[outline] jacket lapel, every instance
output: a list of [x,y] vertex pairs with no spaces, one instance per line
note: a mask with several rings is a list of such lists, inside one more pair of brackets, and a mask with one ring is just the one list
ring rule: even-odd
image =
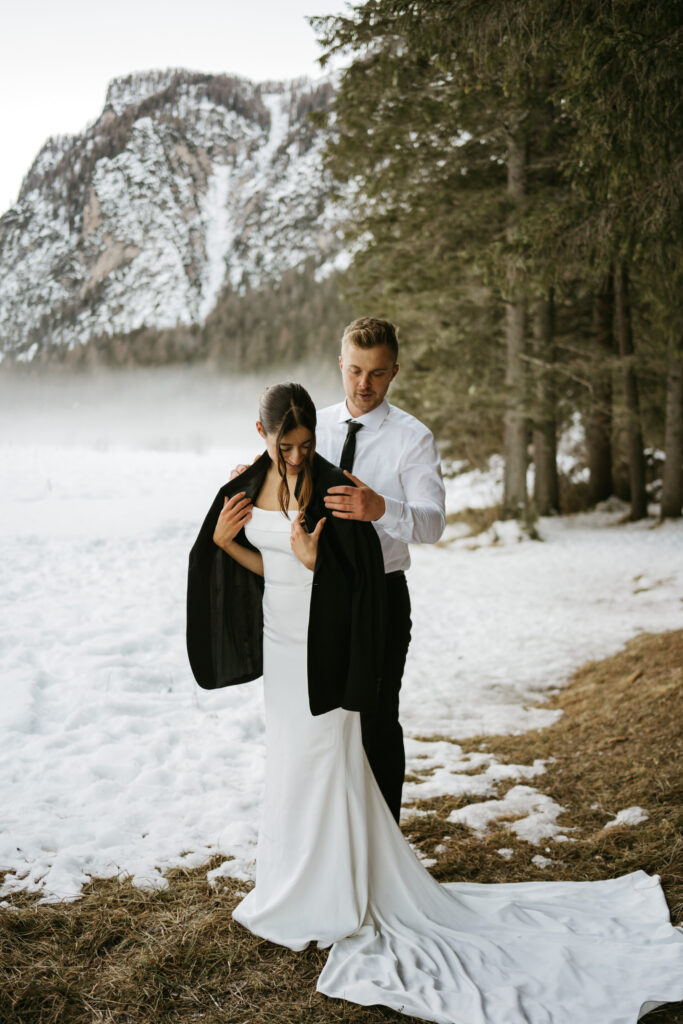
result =
[[225,496],[230,497],[243,490],[249,498],[254,501],[260,489],[270,464],[270,457],[266,451],[250,466],[240,475],[227,483],[220,491]]

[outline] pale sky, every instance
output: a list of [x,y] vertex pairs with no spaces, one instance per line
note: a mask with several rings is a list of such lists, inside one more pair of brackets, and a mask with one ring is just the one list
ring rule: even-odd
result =
[[346,13],[351,5],[342,0],[117,0],[106,4],[91,0],[24,0],[5,5],[0,21],[0,57],[0,136],[3,154],[0,163],[0,214],[16,201],[21,181],[48,136],[79,132],[101,112],[109,80],[135,71],[176,67],[215,73],[235,73],[255,80],[295,78],[304,75],[318,77],[323,73],[315,59],[321,54],[312,29],[304,19],[308,15]]

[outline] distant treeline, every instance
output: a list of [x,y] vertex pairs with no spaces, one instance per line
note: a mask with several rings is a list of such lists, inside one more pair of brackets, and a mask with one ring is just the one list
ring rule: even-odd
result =
[[[683,279],[681,201],[683,170],[680,72],[682,52],[681,7],[666,0],[598,0],[591,4],[563,4],[553,0],[501,0],[495,4],[422,0],[367,0],[342,16],[311,19],[328,57],[339,51],[351,55],[329,114],[312,115],[330,131],[325,166],[335,180],[354,187],[353,219],[348,224],[348,240],[361,245],[344,285],[353,307],[386,315],[401,325],[403,367],[395,394],[433,427],[453,455],[477,460],[493,448],[505,452],[504,514],[522,517],[559,508],[559,486],[556,444],[559,431],[579,411],[587,431],[588,500],[595,503],[617,491],[629,499],[634,520],[646,514],[646,446],[665,448],[662,515],[681,515],[683,363]],[[535,465],[535,493],[527,496],[526,473],[530,457]]]

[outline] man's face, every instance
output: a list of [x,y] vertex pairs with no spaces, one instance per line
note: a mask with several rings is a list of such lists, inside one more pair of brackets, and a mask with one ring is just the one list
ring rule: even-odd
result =
[[384,399],[390,384],[399,370],[399,364],[395,363],[391,349],[386,345],[380,345],[367,349],[361,348],[350,342],[344,342],[339,362],[349,411],[354,418],[369,412],[379,406]]

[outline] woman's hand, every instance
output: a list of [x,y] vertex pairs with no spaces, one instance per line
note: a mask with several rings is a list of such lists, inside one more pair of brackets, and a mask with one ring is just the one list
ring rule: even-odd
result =
[[224,551],[251,517],[252,500],[245,496],[245,492],[239,492],[231,498],[224,497],[224,506],[220,513],[213,535],[213,541]]
[[319,537],[326,520],[324,516],[319,520],[313,532],[309,534],[305,528],[302,513],[292,523],[290,539],[292,550],[305,567],[312,571],[314,570],[317,554]]

